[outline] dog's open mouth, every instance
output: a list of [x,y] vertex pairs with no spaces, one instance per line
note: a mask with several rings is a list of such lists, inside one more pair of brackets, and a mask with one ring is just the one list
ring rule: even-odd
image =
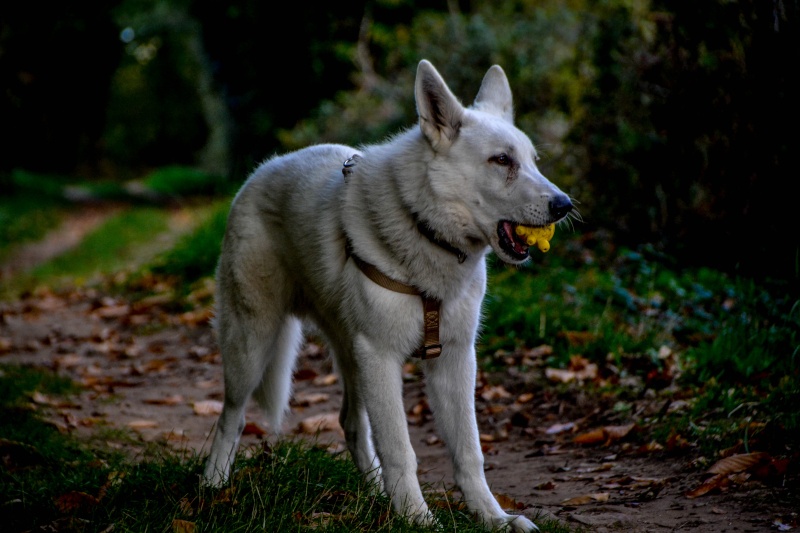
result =
[[523,237],[518,236],[515,230],[519,224],[507,220],[503,220],[498,223],[497,232],[499,239],[499,245],[504,252],[513,259],[521,261],[526,259],[529,254],[529,246]]

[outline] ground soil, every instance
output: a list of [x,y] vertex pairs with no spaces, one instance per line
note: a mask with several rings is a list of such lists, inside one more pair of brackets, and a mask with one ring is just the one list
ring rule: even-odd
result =
[[[85,391],[66,401],[33,394],[31,402],[64,430],[83,435],[97,435],[111,427],[130,431],[135,445],[155,441],[206,454],[223,393],[221,360],[208,321],[209,311],[201,308],[187,314],[163,310],[164,299],[153,298],[131,302],[93,290],[72,291],[62,294],[42,293],[16,302],[0,304],[0,363],[22,363],[48,367],[85,385]],[[685,494],[702,483],[703,471],[691,467],[692,454],[670,454],[662,450],[641,453],[639,446],[624,441],[588,446],[577,445],[552,429],[575,423],[580,413],[591,413],[592,398],[574,398],[576,405],[554,405],[560,402],[539,389],[517,395],[518,385],[489,385],[490,376],[480,375],[477,402],[489,484],[505,503],[532,517],[540,513],[589,531],[695,531],[700,532],[737,531],[748,532],[788,530],[797,510],[786,505],[787,489],[756,483],[737,485],[722,493],[714,492],[690,500]],[[299,359],[291,411],[283,429],[288,436],[313,439],[342,452],[344,437],[335,421],[342,394],[323,345],[309,342]],[[410,364],[406,369],[405,400],[412,443],[418,455],[420,479],[436,491],[452,487],[452,478],[446,449],[437,436],[433,418],[426,407],[423,377]],[[274,434],[251,405],[243,446],[254,444]],[[115,437],[118,433],[104,432],[111,446],[129,446]],[[532,421],[537,412],[546,420]]]

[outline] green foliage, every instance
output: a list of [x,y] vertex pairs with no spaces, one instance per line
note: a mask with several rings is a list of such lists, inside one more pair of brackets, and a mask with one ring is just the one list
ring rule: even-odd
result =
[[172,165],[158,168],[145,177],[144,182],[145,187],[158,195],[169,197],[186,197],[200,195],[213,196],[228,193],[231,186],[223,177],[209,173],[199,169]]
[[213,205],[203,221],[191,232],[185,235],[169,250],[157,258],[150,267],[154,273],[177,277],[185,283],[190,283],[199,279],[204,276],[212,276],[215,271],[226,226],[228,213],[230,206],[230,199],[219,201]]
[[144,249],[152,245],[153,236],[166,230],[168,213],[160,209],[149,207],[138,207],[124,210],[111,218],[84,238],[78,246],[46,263],[35,268],[29,275],[30,279],[40,282],[58,283],[61,279],[82,280],[97,274],[106,274],[132,268],[137,260],[141,258]]
[[[547,362],[549,366],[565,366],[573,355],[582,355],[605,369],[610,364],[627,375],[664,368],[658,354],[662,346],[678,353],[677,381],[691,399],[689,411],[668,418],[666,433],[684,428],[687,435],[710,437],[709,448],[730,446],[759,430],[750,427],[756,421],[770,430],[783,432],[774,440],[799,445],[797,428],[800,422],[796,407],[800,394],[800,303],[783,282],[768,286],[742,277],[733,278],[712,269],[679,269],[672,259],[646,246],[637,251],[625,250],[585,255],[597,241],[583,236],[584,265],[575,264],[578,249],[567,235],[545,256],[538,257],[522,268],[510,268],[497,264],[492,266],[479,351],[485,366],[499,364],[493,353],[550,344],[554,353]],[[648,364],[636,364],[637,358]]]
[[55,227],[62,218],[64,203],[61,193],[63,181],[61,177],[32,173],[19,170],[5,176],[0,176],[0,188],[5,192],[0,197],[0,259],[7,253],[12,245],[41,238],[47,231]]

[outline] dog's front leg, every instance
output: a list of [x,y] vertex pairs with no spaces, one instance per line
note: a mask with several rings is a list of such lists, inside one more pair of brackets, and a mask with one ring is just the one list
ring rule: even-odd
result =
[[356,355],[358,362],[359,383],[371,426],[373,438],[382,469],[384,489],[390,498],[395,511],[418,523],[425,525],[433,525],[435,521],[424,500],[416,474],[417,466],[416,456],[411,445],[403,403],[402,388],[402,356],[386,353],[386,348],[362,339],[356,345]]
[[484,463],[475,414],[475,385],[476,363],[474,347],[462,346],[460,352],[456,346],[451,345],[439,358],[424,362],[427,394],[438,428],[452,456],[455,482],[459,486],[468,507],[480,515],[485,524],[491,527],[508,527],[515,532],[527,533],[539,530],[534,523],[522,516],[511,515],[504,512],[491,492],[486,481],[483,467]]

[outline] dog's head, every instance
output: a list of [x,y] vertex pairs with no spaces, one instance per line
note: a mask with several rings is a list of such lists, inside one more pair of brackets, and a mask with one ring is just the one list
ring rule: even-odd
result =
[[415,93],[421,131],[432,149],[433,157],[428,164],[428,176],[432,197],[428,205],[436,205],[440,216],[431,212],[431,221],[442,234],[455,241],[473,247],[490,245],[501,259],[512,264],[523,263],[529,256],[529,245],[514,231],[517,225],[541,227],[561,221],[572,211],[573,206],[568,196],[541,174],[536,165],[537,153],[529,137],[513,125],[512,95],[507,78],[501,67],[494,65],[487,71],[473,105],[465,109],[452,93],[431,63],[423,59],[418,66]]

